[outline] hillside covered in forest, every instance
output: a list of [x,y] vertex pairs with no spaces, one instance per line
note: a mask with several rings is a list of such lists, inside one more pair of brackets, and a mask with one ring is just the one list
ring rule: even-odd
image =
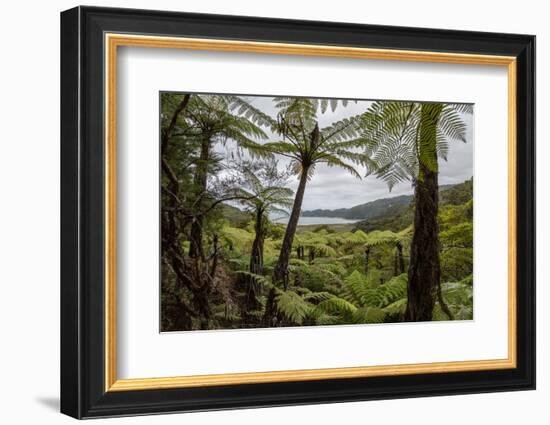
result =
[[[374,230],[387,230],[396,231],[408,225],[412,224],[414,212],[413,196],[410,196],[409,203],[396,211],[395,209],[389,209],[379,215],[355,223],[354,229],[359,229],[368,232]],[[457,205],[464,204],[473,199],[473,178],[456,185],[450,185],[441,187],[439,193],[439,199],[440,207],[448,205]]]
[[[302,216],[307,217],[334,217],[355,220],[363,220],[376,218],[382,216],[390,216],[398,214],[406,210],[413,199],[413,195],[401,195],[398,196],[383,198],[348,208],[307,210],[302,212]],[[472,186],[470,181],[465,182],[457,185],[443,185],[439,187],[440,197],[447,198],[451,197],[451,194],[456,194],[464,191],[471,196]],[[452,191],[447,194],[442,195],[442,192],[446,192],[452,189]]]

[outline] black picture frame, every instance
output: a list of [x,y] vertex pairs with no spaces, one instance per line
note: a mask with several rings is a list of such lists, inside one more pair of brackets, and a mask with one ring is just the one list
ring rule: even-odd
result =
[[[474,32],[229,16],[123,9],[77,7],[61,13],[61,386],[61,412],[76,418],[82,418],[304,404],[535,389],[535,37],[528,35]],[[513,56],[517,58],[517,366],[512,369],[288,382],[132,391],[105,392],[104,295],[104,154],[104,32],[109,32],[288,43]]]

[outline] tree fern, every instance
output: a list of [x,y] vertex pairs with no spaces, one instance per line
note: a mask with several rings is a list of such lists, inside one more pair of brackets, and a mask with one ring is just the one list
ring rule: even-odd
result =
[[473,246],[473,224],[470,222],[462,222],[440,233],[440,241],[444,248],[449,247],[453,247],[468,248]]
[[304,300],[313,303],[320,303],[334,297],[332,293],[324,291],[325,292],[310,292],[310,293],[303,296]]
[[215,319],[231,322],[237,322],[242,319],[239,313],[235,306],[231,303],[225,303],[215,306],[213,310]]
[[[371,161],[366,162],[368,173],[374,174],[387,183],[390,189],[399,182],[418,178],[418,166],[420,161],[431,170],[437,170],[437,163],[432,159],[438,157],[447,159],[449,141],[456,140],[465,142],[466,126],[463,119],[464,114],[472,113],[471,105],[453,104],[436,104],[441,105],[437,120],[430,119],[429,113],[421,113],[421,103],[413,102],[393,102],[381,101],[373,103],[362,117],[363,121],[361,138],[365,147],[365,152],[370,156]],[[431,134],[435,134],[436,140],[431,141]],[[436,154],[431,153],[435,148]]]
[[367,280],[361,273],[354,271],[344,282],[345,287],[342,293],[344,298],[353,302],[360,306],[367,306],[379,308],[385,307],[402,298],[406,298],[407,284],[407,275],[403,274],[395,277],[384,284],[376,286],[369,284]]
[[[463,281],[457,282],[447,282],[442,284],[442,295],[445,302],[452,313],[455,320],[471,320],[473,317],[473,288],[468,278]],[[434,309],[433,320],[448,320],[447,314],[444,314],[438,303]]]
[[294,280],[298,282],[299,285],[307,288],[313,291],[320,292],[332,288],[332,290],[339,290],[342,284],[342,281],[339,274],[334,272],[330,267],[327,268],[323,265],[311,264],[311,265],[304,261],[293,259],[289,267],[290,273]]
[[337,256],[337,251],[329,244],[329,240],[321,234],[310,232],[305,233],[301,233],[296,236],[293,243],[293,248],[299,247],[303,247],[308,250],[314,252],[316,256],[334,257]]
[[407,299],[405,298],[401,298],[383,308],[384,312],[389,315],[400,315],[404,313],[406,308],[407,303]]
[[349,276],[345,278],[343,284],[343,288],[341,296],[345,299],[349,301],[359,305],[363,305],[365,298],[369,292],[372,288],[368,283],[365,276],[361,273],[355,270]]
[[255,282],[258,285],[263,289],[267,288],[271,288],[272,286],[271,280],[268,277],[250,272],[245,270],[238,270],[235,272],[239,275],[240,275],[252,278],[251,281]]
[[383,323],[386,316],[386,312],[382,309],[374,307],[362,307],[353,312],[352,319],[353,323],[359,324],[376,323]]
[[284,315],[285,318],[292,323],[300,325],[306,317],[311,308],[311,304],[307,302],[295,292],[290,290],[288,291],[284,291],[276,296],[276,302],[277,310]]
[[401,275],[394,277],[390,280],[384,284],[379,286],[376,290],[377,307],[383,308],[391,304],[400,299],[406,298],[407,294],[407,274],[401,274]]
[[442,290],[443,296],[448,303],[455,305],[471,305],[473,300],[473,289],[471,285],[467,283],[461,282],[448,282],[442,284]]
[[305,319],[304,325],[333,325],[341,323],[341,319],[337,315],[332,315],[321,309],[313,308],[309,310],[309,311]]
[[346,323],[353,323],[353,314],[357,311],[357,307],[353,304],[345,299],[336,297],[332,297],[318,304],[314,309],[320,310],[329,314],[340,317],[340,319]]
[[[368,156],[356,149],[362,143],[357,138],[359,134],[362,120],[360,115],[343,119],[323,128],[319,126],[318,114],[324,112],[329,104],[334,109],[338,102],[306,98],[284,97],[278,97],[273,100],[277,113],[276,120],[263,117],[257,111],[253,111],[246,105],[238,107],[244,113],[248,113],[262,122],[266,122],[279,139],[264,144],[262,148],[274,154],[283,156],[290,159],[290,164],[299,179],[299,183],[289,221],[285,231],[278,262],[274,271],[274,279],[282,283],[285,288],[288,284],[288,266],[307,182],[311,179],[318,164],[325,164],[330,167],[337,167],[345,170],[360,179],[361,175],[355,166],[363,164]],[[336,254],[329,246],[323,245],[321,252],[327,255]],[[351,140],[357,141],[350,145]]]

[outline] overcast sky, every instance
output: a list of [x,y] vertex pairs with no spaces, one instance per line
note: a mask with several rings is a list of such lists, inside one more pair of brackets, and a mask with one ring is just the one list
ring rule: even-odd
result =
[[[364,177],[361,181],[342,169],[328,167],[324,164],[318,164],[313,177],[308,183],[305,193],[302,210],[347,208],[381,198],[413,193],[410,182],[403,182],[395,186],[390,193],[386,184],[374,176]],[[460,183],[472,177],[473,173],[473,116],[465,115],[465,121],[467,126],[466,143],[455,141],[450,142],[449,152],[447,161],[440,160],[440,168],[439,181],[440,185]],[[322,115],[319,111],[318,118],[320,129],[336,121],[364,112],[372,102],[368,101],[357,101],[357,103],[348,103],[348,107],[339,106],[334,113],[329,109]],[[274,117],[277,109],[273,107],[273,101],[271,97],[252,96],[243,96],[256,107]],[[289,187],[296,191],[298,183],[297,177],[293,177],[289,182]],[[281,168],[287,165],[289,160],[285,157],[277,156]],[[270,133],[270,142],[281,139]],[[365,170],[361,168],[361,175],[365,175]],[[231,149],[230,143],[225,149]]]

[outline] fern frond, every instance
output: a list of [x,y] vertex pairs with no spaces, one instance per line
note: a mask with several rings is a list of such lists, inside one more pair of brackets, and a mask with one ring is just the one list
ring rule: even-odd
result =
[[270,279],[265,276],[246,271],[242,270],[238,270],[234,273],[252,278],[253,278],[254,282],[264,288],[269,289],[273,287],[273,286]]
[[386,312],[386,314],[394,315],[399,314],[404,314],[406,309],[407,303],[407,299],[405,298],[401,298],[383,308],[384,312]]
[[328,292],[312,292],[308,294],[307,294],[303,297],[306,301],[315,303],[319,303],[323,301],[327,300],[333,297],[334,297],[334,295]]
[[390,191],[398,183],[420,177],[418,173],[420,163],[424,165],[429,169],[436,171],[438,167],[437,158],[447,159],[450,140],[465,140],[466,125],[460,115],[471,111],[471,105],[462,105],[424,104],[413,102],[374,102],[363,116],[362,130],[359,138],[364,141],[364,149],[370,161],[365,161],[367,175],[374,174],[388,185]]
[[380,308],[368,307],[363,307],[356,310],[352,317],[353,323],[359,324],[376,323],[383,323],[386,316],[386,312]]
[[229,109],[234,112],[245,117],[245,118],[258,125],[269,128],[272,131],[276,131],[277,127],[277,122],[271,117],[267,114],[256,108],[250,103],[244,99],[238,96],[227,96],[229,103]]
[[460,104],[455,103],[451,104],[447,104],[446,107],[451,108],[452,108],[458,112],[465,114],[473,114],[474,110],[474,105],[472,104],[466,104],[464,103]]
[[353,314],[357,311],[357,307],[353,304],[343,298],[333,297],[324,301],[323,301],[316,306],[315,309],[320,310],[327,313],[332,315],[336,315],[343,318],[347,322],[351,321]]
[[278,310],[291,322],[297,324],[301,324],[310,310],[312,306],[295,292],[291,291],[284,291],[276,297],[276,305]]
[[368,293],[371,289],[364,275],[356,270],[344,279],[343,286],[342,297],[349,301],[359,305],[362,305],[365,298]]
[[361,174],[351,165],[348,164],[341,160],[338,156],[326,153],[324,153],[319,160],[320,163],[325,163],[328,167],[332,167],[341,168],[347,171],[355,177],[361,180],[362,178]]

